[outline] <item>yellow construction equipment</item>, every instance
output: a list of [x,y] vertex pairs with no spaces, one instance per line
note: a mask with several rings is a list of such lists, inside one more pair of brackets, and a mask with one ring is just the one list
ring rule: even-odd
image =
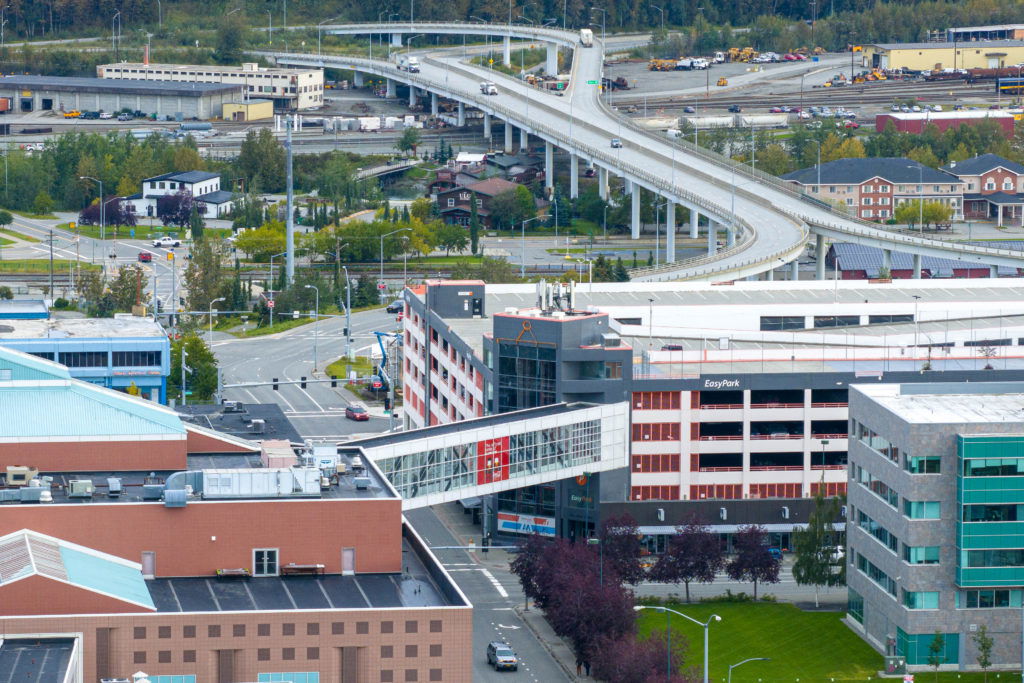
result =
[[648,65],[648,69],[652,71],[671,71],[676,69],[676,60],[666,59],[651,59]]
[[755,58],[760,54],[751,47],[740,48],[732,47],[728,49],[726,56],[728,61],[733,62],[748,62]]
[[720,77],[717,82],[717,86],[728,86],[728,80],[724,77]]

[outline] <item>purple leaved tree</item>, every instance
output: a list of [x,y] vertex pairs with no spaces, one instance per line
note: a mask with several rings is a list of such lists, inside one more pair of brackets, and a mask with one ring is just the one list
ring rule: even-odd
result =
[[652,580],[676,584],[682,582],[685,586],[686,603],[690,602],[689,584],[694,581],[701,583],[712,583],[724,563],[724,559],[718,535],[713,533],[694,515],[683,525],[677,528],[677,533],[669,539],[667,550],[660,556],[651,571]]
[[607,640],[599,643],[593,662],[594,667],[593,674],[596,679],[617,683],[695,683],[701,679],[696,670],[690,667],[680,670],[686,658],[689,645],[684,635],[672,631],[671,642],[671,655],[667,652],[664,633],[653,632],[648,638],[642,640],[630,635],[614,640]]
[[625,588],[617,581],[606,581],[602,584],[592,564],[588,566],[567,563],[562,565],[562,571],[555,580],[545,610],[545,615],[555,633],[569,640],[576,655],[585,661],[591,660],[599,651],[599,643],[633,635],[635,624],[634,597],[631,591]]
[[635,519],[627,513],[620,516],[607,518],[601,523],[598,533],[600,544],[598,548],[599,562],[603,563],[605,572],[610,567],[622,582],[635,585],[646,578],[646,573],[640,561],[642,548],[639,538],[639,530]]
[[734,540],[736,555],[727,563],[726,570],[730,578],[736,581],[751,581],[754,585],[754,598],[756,601],[758,583],[778,583],[781,564],[781,560],[772,556],[767,545],[767,535],[763,527],[756,525],[746,525],[739,528]]
[[530,598],[536,601],[541,597],[541,588],[538,582],[541,566],[546,553],[555,543],[554,539],[547,538],[537,534],[531,534],[520,547],[517,555],[510,565],[511,572],[519,578],[524,594],[526,602],[526,607],[528,610]]

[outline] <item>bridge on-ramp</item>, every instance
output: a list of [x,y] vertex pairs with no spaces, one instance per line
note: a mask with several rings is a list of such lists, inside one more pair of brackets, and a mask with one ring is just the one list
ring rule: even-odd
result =
[[[932,256],[996,266],[1024,267],[1024,252],[962,244],[896,233],[850,216],[832,206],[801,194],[784,181],[682,140],[672,140],[639,126],[610,107],[602,96],[603,42],[595,37],[592,48],[582,46],[578,32],[514,24],[408,22],[322,26],[322,32],[337,34],[389,34],[393,46],[402,46],[402,36],[439,33],[492,36],[504,40],[503,56],[507,64],[512,40],[524,39],[546,45],[548,71],[556,64],[559,50],[572,50],[570,83],[564,94],[543,90],[487,68],[462,62],[459,55],[448,51],[420,52],[420,70],[412,73],[387,60],[333,55],[261,52],[281,64],[353,70],[358,85],[366,73],[386,80],[388,94],[395,97],[397,83],[408,85],[410,103],[429,96],[432,113],[438,113],[438,97],[457,101],[459,122],[465,122],[465,106],[482,110],[485,136],[490,138],[493,118],[504,120],[504,149],[513,152],[517,129],[520,148],[527,146],[531,136],[544,141],[546,178],[554,178],[554,149],[569,153],[570,196],[578,196],[580,165],[596,167],[600,194],[607,199],[609,174],[621,177],[631,198],[631,228],[634,239],[640,236],[640,189],[650,190],[663,205],[666,264],[632,270],[631,278],[638,281],[699,280],[724,281],[773,271],[784,264],[794,264],[812,238],[815,242],[819,278],[824,277],[825,239],[871,245],[886,253],[903,252],[913,255],[915,276],[920,276],[921,256]],[[707,235],[707,253],[684,261],[675,259],[677,225],[676,206],[688,208],[690,238]],[[497,83],[497,95],[484,95],[478,85],[485,80]],[[613,137],[621,141],[621,146],[612,147]]]

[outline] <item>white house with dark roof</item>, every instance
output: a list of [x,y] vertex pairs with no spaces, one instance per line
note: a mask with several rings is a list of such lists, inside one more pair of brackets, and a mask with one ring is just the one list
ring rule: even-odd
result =
[[959,162],[952,162],[941,169],[960,178],[964,183],[963,213],[966,220],[992,220],[1001,225],[1024,225],[1024,166],[994,154],[984,154]]
[[192,196],[206,217],[215,218],[229,214],[233,207],[233,193],[221,189],[221,179],[219,174],[201,171],[189,171],[168,173],[142,180],[142,192],[123,198],[130,205],[136,215],[157,216],[157,201],[162,197],[184,192]]
[[808,195],[845,208],[851,216],[868,220],[885,221],[893,217],[896,207],[908,201],[942,202],[953,210],[952,219],[959,220],[963,215],[964,181],[948,171],[934,169],[907,158],[847,158],[784,174],[781,178],[795,185]]

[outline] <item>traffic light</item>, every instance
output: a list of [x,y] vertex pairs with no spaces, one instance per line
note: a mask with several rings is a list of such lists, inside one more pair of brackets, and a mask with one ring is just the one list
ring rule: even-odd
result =
[[344,337],[348,337],[349,332],[347,327],[343,327],[343,335]]
[[307,388],[307,377],[303,375],[300,379],[300,387],[303,389]]
[[337,377],[333,375],[330,375],[331,383],[331,387],[336,389],[337,385]]
[[274,391],[278,391],[279,389],[278,379],[279,378],[275,377],[272,379],[273,385],[272,383],[272,388]]
[[389,397],[385,397],[384,400],[384,408],[387,412],[391,410],[391,401]]

